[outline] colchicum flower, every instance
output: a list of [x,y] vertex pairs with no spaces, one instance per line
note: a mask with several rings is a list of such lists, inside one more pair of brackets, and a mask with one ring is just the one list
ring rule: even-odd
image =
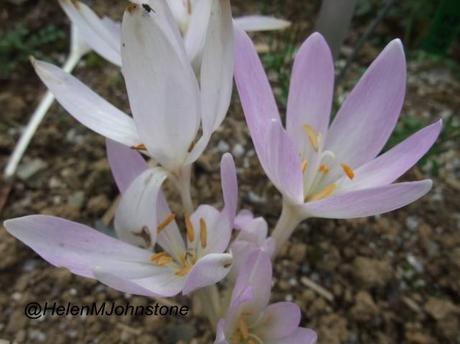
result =
[[261,250],[251,253],[247,260],[240,270],[227,312],[224,318],[219,321],[217,328],[217,336],[214,344],[225,344],[242,343],[255,344],[259,343],[270,344],[314,344],[317,339],[316,333],[312,330],[299,327],[301,313],[297,304],[289,302],[280,302],[269,305],[272,281],[272,268],[270,256]]
[[122,69],[125,80],[133,117],[129,116],[106,101],[75,78],[49,63],[34,61],[36,72],[66,110],[84,125],[106,137],[147,154],[169,171],[177,174],[196,160],[205,148],[212,133],[223,121],[229,105],[232,91],[233,65],[233,28],[229,0],[213,1],[202,59],[199,82],[195,75],[184,48],[184,43],[164,1],[151,1],[149,6],[130,5],[125,12],[122,24]]
[[[63,267],[80,276],[94,278],[115,289],[133,294],[148,296],[173,296],[181,292],[186,294],[203,287],[216,283],[225,277],[232,267],[232,255],[224,252],[228,246],[236,210],[237,185],[235,167],[231,155],[227,154],[222,158],[221,167],[222,185],[225,207],[221,212],[210,206],[202,205],[191,216],[186,218],[186,228],[185,241],[161,191],[161,186],[167,175],[161,167],[149,168],[139,153],[115,142],[108,142],[109,161],[116,181],[122,193],[120,204],[115,217],[115,227],[118,240],[84,225],[51,216],[33,215],[5,221],[4,225],[8,232],[29,246],[48,262],[58,267]],[[153,251],[157,243],[161,251]]]
[[342,105],[335,118],[329,126],[334,84],[334,66],[330,50],[322,36],[317,33],[312,34],[301,47],[294,62],[286,115],[286,131],[283,127],[273,94],[255,49],[248,35],[240,30],[235,30],[235,78],[246,119],[257,154],[264,171],[283,196],[283,213],[273,234],[278,248],[287,240],[295,227],[302,220],[309,217],[335,218],[340,219],[362,217],[385,213],[407,205],[426,194],[432,187],[432,180],[393,183],[414,165],[433,145],[441,130],[441,120],[421,130],[388,151],[378,156],[395,127],[404,102],[406,79],[406,67],[403,47],[399,39],[390,42],[368,69]]

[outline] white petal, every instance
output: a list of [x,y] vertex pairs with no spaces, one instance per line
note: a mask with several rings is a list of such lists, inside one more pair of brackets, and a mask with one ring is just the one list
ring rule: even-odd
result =
[[268,16],[252,15],[250,16],[246,16],[235,18],[235,24],[241,29],[247,32],[256,31],[262,31],[281,30],[287,28],[292,24],[288,21]]

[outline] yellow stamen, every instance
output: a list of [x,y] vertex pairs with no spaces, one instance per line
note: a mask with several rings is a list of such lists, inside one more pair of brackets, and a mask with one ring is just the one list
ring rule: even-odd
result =
[[303,128],[305,132],[309,139],[312,146],[315,151],[318,151],[319,149],[318,135],[311,125],[304,125]]
[[162,221],[157,227],[157,231],[158,235],[162,231],[170,224],[175,220],[176,215],[173,213],[172,213]]
[[141,143],[142,144],[137,144],[131,147],[131,149],[133,149],[139,151],[146,150],[146,146],[145,145]]
[[191,266],[184,266],[182,267],[175,272],[175,275],[183,277],[181,276],[183,276],[187,275],[191,268]]
[[195,240],[194,229],[194,228],[189,216],[185,216],[185,220],[187,239],[188,237],[189,242],[193,242]]
[[207,225],[204,219],[205,218],[200,218],[200,240],[201,246],[202,248],[206,248],[207,244]]
[[305,173],[308,167],[308,161],[306,160],[305,159],[302,163],[301,167],[302,171],[302,173]]
[[321,164],[319,170],[321,173],[325,174],[329,172],[330,171],[329,167],[325,164]]
[[137,5],[135,4],[129,4],[126,8],[126,9],[129,13],[133,13],[137,8]]
[[348,177],[351,181],[354,178],[355,174],[353,170],[349,165],[345,164],[341,164],[341,166],[344,172]]
[[336,184],[332,183],[332,184],[327,185],[324,189],[317,193],[310,196],[308,200],[311,201],[316,201],[321,200],[328,197],[334,192],[336,188]]
[[154,263],[158,265],[163,266],[168,264],[172,262],[173,259],[168,253],[164,252],[160,252],[151,256],[150,260]]
[[243,338],[243,339],[247,339],[249,336],[249,330],[247,325],[244,320],[245,319],[240,319],[239,322],[239,329]]

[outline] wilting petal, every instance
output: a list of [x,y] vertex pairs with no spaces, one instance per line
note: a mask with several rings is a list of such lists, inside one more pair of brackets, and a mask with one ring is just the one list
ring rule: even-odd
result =
[[188,27],[184,37],[185,47],[188,56],[190,61],[194,61],[199,55],[202,51],[205,44],[207,30],[210,20],[211,9],[213,4],[214,3],[221,0],[201,0],[197,2],[192,11]]
[[354,171],[355,175],[353,179],[344,178],[340,184],[340,190],[355,190],[380,186],[392,183],[414,165],[418,160],[422,158],[435,142],[442,128],[442,120],[435,123],[422,129],[391,149],[387,152],[363,165]]
[[326,135],[329,124],[333,95],[334,85],[334,65],[331,52],[324,38],[318,33],[314,33],[305,41],[296,56],[292,72],[287,111],[287,130],[291,137],[295,139],[300,153],[307,159],[310,153],[313,148],[310,143],[304,129],[304,125],[309,125],[324,139]]
[[305,344],[315,344],[317,340],[317,335],[313,330],[305,328],[298,328],[293,334],[287,337],[273,340],[269,340],[264,343],[269,344],[296,344],[300,343]]
[[329,197],[323,200],[305,203],[302,207],[305,216],[328,218],[343,219],[372,216],[388,212],[402,207],[413,202],[427,193],[432,187],[432,180],[422,180],[424,181],[396,183],[384,186],[361,190],[347,192]]
[[142,173],[149,167],[143,157],[136,151],[124,145],[118,143],[107,138],[106,145],[107,155],[112,174],[120,192],[123,193],[127,190],[130,184]]
[[95,51],[104,58],[117,66],[121,66],[121,59],[120,52],[121,40],[119,35],[117,36],[115,31],[110,29],[103,20],[96,15],[87,5],[79,1],[67,0],[59,0],[60,4],[67,15],[78,30],[83,40]]
[[53,265],[59,267],[65,267],[77,275],[94,278],[93,272],[97,267],[122,278],[139,278],[148,276],[155,271],[155,267],[149,263],[150,251],[141,249],[106,235],[86,226],[56,217],[40,215],[34,215],[5,221],[4,225],[8,232],[30,247],[44,259]]
[[221,179],[222,189],[224,201],[224,211],[227,215],[229,219],[232,223],[236,215],[237,204],[238,200],[238,186],[236,170],[235,164],[232,155],[228,153],[223,155],[221,162]]
[[[206,36],[206,41],[203,52],[201,67],[201,74],[200,81],[201,91],[202,111],[203,135],[209,135],[220,126],[228,110],[230,103],[233,85],[233,67],[234,63],[233,44],[233,29],[230,2],[229,0],[214,0]],[[210,0],[205,0],[201,2],[206,2]]]
[[134,180],[126,191],[122,196],[118,209],[115,215],[115,229],[118,236],[121,240],[137,245],[153,247],[156,243],[157,231],[157,225],[159,221],[156,212],[156,203],[162,184],[167,177],[167,173],[161,168],[157,168],[149,169],[145,171]]
[[40,78],[50,90],[62,106],[73,116],[84,125],[98,133],[113,140],[129,146],[139,145],[140,141],[133,119],[109,103],[91,90],[77,79],[59,68],[51,64],[36,60],[32,61],[35,70]]
[[263,331],[265,339],[272,339],[285,337],[293,334],[298,327],[301,317],[301,313],[298,305],[291,302],[278,302],[280,303],[275,303],[268,306],[261,321],[263,324],[264,331]]
[[375,157],[382,149],[394,128],[398,119],[404,101],[406,80],[406,63],[402,44],[400,40],[392,40],[372,64],[344,102],[330,128],[326,142],[326,148],[336,154],[338,161],[345,163],[355,168]]
[[260,31],[282,30],[290,26],[291,24],[290,22],[282,19],[278,19],[273,17],[257,15],[252,15],[248,16],[244,16],[233,19],[238,28],[247,32]]
[[183,291],[183,294],[188,294],[197,289],[214,284],[222,280],[229,272],[232,264],[232,255],[228,254],[209,254],[198,260],[187,277]]
[[148,12],[138,5],[125,12],[122,26],[123,36],[122,58],[124,74],[133,115],[138,128],[139,133],[152,156],[166,168],[173,170],[181,167],[198,130],[199,122],[199,93],[197,81],[189,64],[184,64],[157,22],[158,14],[152,11]]

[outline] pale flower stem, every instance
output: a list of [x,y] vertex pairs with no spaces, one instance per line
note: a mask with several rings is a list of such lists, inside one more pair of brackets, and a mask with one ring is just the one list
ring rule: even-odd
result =
[[[22,158],[30,142],[46,114],[53,103],[55,98],[50,91],[47,91],[32,116],[27,126],[21,136],[12,154],[4,171],[5,180],[11,178],[16,172],[18,165]],[[80,53],[72,53],[67,60],[63,67],[63,70],[69,73],[75,68],[82,56]]]
[[194,304],[199,304],[200,308],[202,314],[206,315],[212,326],[216,327],[218,320],[223,316],[220,303],[219,292],[216,285],[210,285],[210,286],[197,290],[193,295],[194,300]]
[[191,165],[184,167],[177,173],[172,175],[172,179],[180,196],[184,210],[184,214],[191,215],[193,212],[194,208],[192,199],[191,194],[191,185],[190,187],[191,179]]
[[298,214],[293,206],[288,203],[289,202],[284,201],[281,215],[271,235],[271,237],[275,239],[276,244],[276,248],[271,258],[274,259],[281,249],[286,243],[289,239],[295,229],[302,220],[302,219]]

